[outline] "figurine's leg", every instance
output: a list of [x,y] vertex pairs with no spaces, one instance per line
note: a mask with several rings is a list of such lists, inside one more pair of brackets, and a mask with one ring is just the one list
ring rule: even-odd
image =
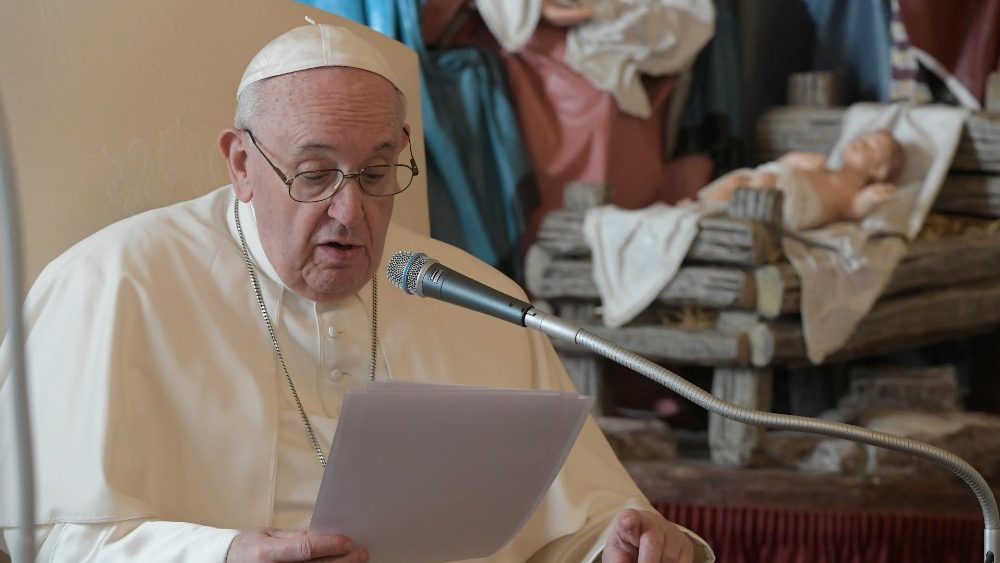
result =
[[729,173],[723,176],[705,187],[699,195],[699,200],[711,203],[725,203],[729,201],[737,188],[748,185],[753,175],[746,171],[741,171],[737,170]]
[[880,183],[871,185],[861,190],[854,196],[849,213],[848,218],[858,220],[868,215],[876,209],[879,205],[892,198],[895,193],[896,189],[894,185],[886,183]]

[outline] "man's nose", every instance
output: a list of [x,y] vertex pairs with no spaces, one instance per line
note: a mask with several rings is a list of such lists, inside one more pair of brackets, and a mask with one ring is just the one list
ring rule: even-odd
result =
[[329,216],[333,218],[346,227],[354,227],[360,224],[364,217],[363,203],[365,195],[360,188],[358,177],[345,178],[343,184],[330,200],[328,211]]

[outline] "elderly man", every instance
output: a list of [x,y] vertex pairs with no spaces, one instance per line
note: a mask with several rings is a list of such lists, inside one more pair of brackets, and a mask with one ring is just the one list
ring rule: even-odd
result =
[[[572,388],[549,343],[540,335],[430,300],[416,299],[379,287],[388,253],[401,247],[426,252],[506,292],[520,293],[512,282],[460,251],[390,224],[394,195],[406,189],[417,172],[413,157],[397,162],[409,143],[404,100],[392,70],[374,49],[344,28],[319,25],[294,29],[271,42],[252,60],[239,87],[235,124],[218,138],[233,184],[195,200],[127,219],[88,238],[49,264],[26,299],[38,486],[38,559],[45,561],[367,561],[366,548],[341,535],[308,534],[307,528],[319,484],[345,392],[371,381],[390,379],[500,387]],[[590,421],[558,477],[522,531],[489,561],[591,561],[603,552],[604,561],[686,561],[711,559],[709,548],[651,510]],[[10,542],[13,522],[13,462],[7,454],[0,459],[0,525]],[[11,429],[0,428],[0,451],[12,451]],[[4,353],[0,376],[11,369]]]

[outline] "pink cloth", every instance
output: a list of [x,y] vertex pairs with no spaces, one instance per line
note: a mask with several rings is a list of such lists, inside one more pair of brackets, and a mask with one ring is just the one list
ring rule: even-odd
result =
[[545,213],[561,207],[564,186],[569,182],[579,180],[606,183],[611,189],[611,202],[620,207],[631,209],[641,208],[658,201],[671,203],[691,196],[712,177],[713,164],[707,156],[693,156],[667,163],[664,157],[666,115],[675,80],[669,77],[643,79],[652,107],[652,115],[646,120],[620,112],[611,94],[597,90],[584,78],[564,64],[565,31],[541,23],[527,45],[517,54],[504,53],[510,85],[540,193],[540,205],[531,220],[529,237],[533,234]]

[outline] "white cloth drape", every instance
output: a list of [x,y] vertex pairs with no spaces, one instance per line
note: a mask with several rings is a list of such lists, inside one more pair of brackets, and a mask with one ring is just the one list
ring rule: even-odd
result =
[[[619,108],[625,113],[644,118],[651,116],[651,106],[641,79],[641,75],[659,76],[681,73],[689,68],[697,55],[715,33],[715,8],[712,0],[586,0],[578,3],[590,7],[594,15],[591,20],[572,27],[567,32],[564,60],[568,66],[583,76],[597,89],[612,94]],[[487,26],[504,49],[511,52],[518,52],[528,43],[541,18],[541,0],[477,0],[476,5]]]

